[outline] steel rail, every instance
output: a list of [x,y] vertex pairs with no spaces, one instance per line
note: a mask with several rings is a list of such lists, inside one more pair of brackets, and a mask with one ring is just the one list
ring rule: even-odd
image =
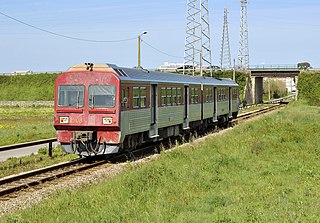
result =
[[280,104],[273,106],[264,108],[262,109],[256,110],[249,112],[241,114],[239,114],[237,118],[233,121],[237,121],[251,118],[252,117],[262,114],[273,111],[277,109],[281,108],[285,106],[284,104]]
[[[17,192],[23,189],[35,186],[45,182],[50,181],[57,179],[79,172],[109,163],[111,164],[113,163],[124,162],[130,158],[132,159],[136,159],[144,157],[146,155],[152,153],[149,151],[153,150],[155,145],[151,146],[147,146],[131,152],[130,153],[122,154],[112,157],[108,159],[98,160],[94,160],[90,157],[86,158],[82,158],[68,162],[63,163],[43,168],[36,170],[23,173],[16,175],[10,176],[0,179],[0,197],[12,194],[12,193]],[[81,166],[75,166],[79,164]]]
[[[54,168],[49,171],[45,171],[43,170],[37,173],[30,176],[24,175],[23,178],[18,178],[6,184],[13,183],[15,184],[13,185],[8,185],[8,186],[1,189],[0,190],[0,196],[2,196],[10,194],[18,191],[23,189],[38,185],[45,182],[49,181],[79,172],[104,164],[108,163],[107,159],[102,161],[98,161],[93,163],[87,163],[82,165],[78,167],[72,168],[71,164],[67,170],[58,171],[66,167]],[[51,172],[50,174],[50,171],[57,171],[55,172]],[[24,182],[19,182],[19,181],[23,181]],[[72,164],[75,165],[75,163]],[[43,176],[40,175],[43,174]]]

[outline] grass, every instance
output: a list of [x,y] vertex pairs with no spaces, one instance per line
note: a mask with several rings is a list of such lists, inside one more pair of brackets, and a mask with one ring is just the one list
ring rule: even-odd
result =
[[[0,106],[0,134],[3,138],[0,142],[0,146],[36,140],[55,137],[55,130],[53,126],[53,107],[37,106],[29,106],[25,107],[13,106]],[[48,157],[47,149],[45,148],[39,150],[38,154],[30,154],[32,155],[17,158],[13,157],[6,160],[7,161],[0,162],[0,178],[6,176],[36,169],[44,167],[62,162],[71,160],[77,157],[76,155],[68,155],[62,151],[60,145],[54,149],[52,158]]]
[[167,154],[163,153],[159,159],[138,167],[129,166],[127,171],[111,180],[75,191],[65,190],[57,192],[54,196],[40,204],[19,212],[8,215],[2,220],[6,222],[315,222],[319,221],[320,195],[319,185],[320,181],[320,139],[318,135],[320,127],[320,108],[308,106],[302,103],[294,103],[287,108],[253,122],[244,123],[221,135],[208,138],[202,142],[184,147]]
[[0,146],[42,139],[55,137],[55,130],[53,126],[53,107],[34,106],[30,107],[8,106],[0,106],[0,134],[2,139],[0,142]]
[[62,162],[69,161],[78,157],[77,155],[73,155],[67,154],[66,153],[62,151],[61,146],[57,146],[57,147],[53,149],[52,157],[48,157],[48,152],[46,148],[39,149],[38,154],[31,154],[30,156],[18,157],[20,158],[13,157],[6,160],[7,161],[0,162],[0,178],[14,174],[16,174],[32,170],[37,169]]
[[52,101],[54,97],[54,82],[56,78],[59,74],[49,74],[45,73],[43,74],[24,75],[10,76],[0,76],[0,100],[3,101],[38,101],[36,100],[43,101]]

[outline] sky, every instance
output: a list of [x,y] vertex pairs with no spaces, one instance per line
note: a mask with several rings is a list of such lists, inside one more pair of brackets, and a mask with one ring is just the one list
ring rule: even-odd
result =
[[[147,34],[142,36],[141,55],[141,64],[144,68],[151,69],[156,68],[167,62],[183,63],[185,39],[187,0],[94,0],[89,1],[79,0],[0,0],[0,73],[8,73],[18,70],[30,70],[37,72],[64,71],[75,64],[88,62],[99,63],[111,63],[123,67],[132,67],[137,66],[137,36],[146,30]],[[313,67],[320,67],[320,7],[320,0],[249,0],[248,9],[248,18],[250,65],[273,64],[296,64],[303,61],[309,61]],[[237,58],[240,32],[240,0],[209,0],[211,43],[213,64],[219,65],[222,34],[224,8],[228,8],[229,32],[232,59]],[[67,36],[75,39],[66,38],[61,36]],[[76,39],[93,40],[83,41]],[[62,35],[58,36],[51,33]]]

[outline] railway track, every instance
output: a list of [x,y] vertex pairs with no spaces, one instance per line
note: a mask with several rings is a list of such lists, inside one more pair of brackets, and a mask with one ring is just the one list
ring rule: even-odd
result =
[[41,184],[50,181],[69,175],[89,169],[106,163],[106,161],[102,161],[91,163],[85,163],[85,159],[80,159],[60,164],[40,169],[23,173],[16,175],[7,177],[0,179],[0,196],[1,200],[5,200],[10,199],[9,195],[21,190],[27,189]]
[[[86,170],[92,169],[104,165],[111,165],[119,162],[123,162],[129,159],[139,159],[148,155],[154,154],[155,147],[159,148],[162,143],[163,142],[159,142],[140,149],[126,154],[122,154],[112,157],[108,159],[99,160],[95,160],[86,158],[81,158],[71,161],[28,172],[6,177],[0,179],[0,200],[9,200],[18,196],[20,191],[25,191],[38,185],[45,186],[45,182],[53,181],[76,173],[80,173]],[[238,115],[240,116],[233,121],[236,122],[247,119],[278,109],[284,107],[284,105],[279,105],[275,106],[269,107]]]
[[11,176],[5,177],[0,179],[0,200],[9,200],[18,196],[18,192],[27,190],[39,185],[44,187],[46,182],[57,180],[66,176],[78,173],[82,173],[87,170],[93,169],[105,165],[112,165],[116,163],[123,162],[127,160],[139,159],[145,156],[152,154],[154,149],[155,145],[151,145],[146,147],[133,151],[129,153],[122,154],[105,159],[104,157],[99,157],[98,159],[92,158],[81,158],[71,161],[27,172]]
[[237,118],[234,121],[236,122],[252,118],[269,112],[285,107],[285,104],[280,104],[276,105],[264,108],[241,114],[239,114]]

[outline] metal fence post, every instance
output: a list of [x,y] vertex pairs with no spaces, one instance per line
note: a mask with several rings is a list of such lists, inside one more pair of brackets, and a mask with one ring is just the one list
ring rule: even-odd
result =
[[52,142],[49,142],[49,152],[48,150],[49,157],[52,157]]

